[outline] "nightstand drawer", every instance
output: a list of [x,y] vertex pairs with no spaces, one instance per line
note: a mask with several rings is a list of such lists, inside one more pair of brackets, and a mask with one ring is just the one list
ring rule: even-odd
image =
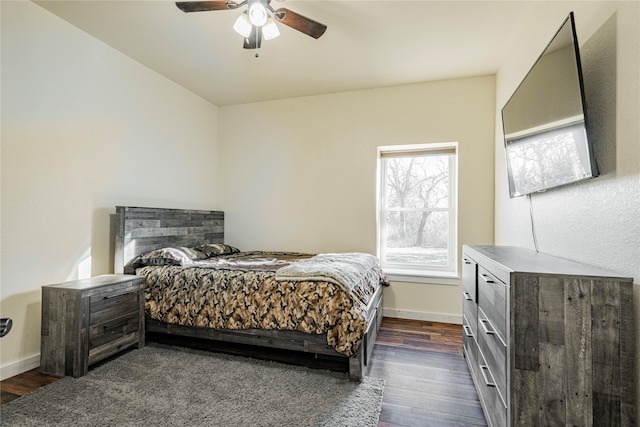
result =
[[140,329],[140,319],[137,311],[125,316],[113,319],[91,327],[89,333],[89,348],[90,350],[94,348],[116,340],[132,333],[138,333]]
[[131,291],[128,293],[112,295],[104,293],[95,296],[91,298],[90,309],[90,326],[101,324],[109,321],[132,313],[137,314],[140,308],[140,293]]
[[139,343],[139,333],[131,333],[115,340],[89,350],[88,355],[88,364],[90,365],[104,359],[125,349]]

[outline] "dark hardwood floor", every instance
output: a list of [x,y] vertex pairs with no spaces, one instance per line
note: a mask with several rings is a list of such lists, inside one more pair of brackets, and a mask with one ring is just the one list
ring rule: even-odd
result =
[[487,426],[465,359],[462,354],[462,326],[458,325],[390,318],[384,318],[374,347],[371,366],[366,370],[366,375],[385,379],[385,388],[379,426],[389,427],[394,426]]
[[[391,318],[384,318],[366,375],[385,379],[386,382],[379,427],[412,426],[487,426],[472,380],[462,353],[462,331],[459,325]],[[274,359],[289,363],[304,364],[326,369],[341,370],[345,368],[342,363],[328,358],[296,357],[292,360],[291,353],[231,345],[221,348],[218,343],[215,349],[230,353],[240,353],[254,357]],[[37,368],[0,382],[2,405],[40,387],[55,381],[56,377],[40,374]],[[170,344],[182,344],[179,339],[168,340],[151,335],[149,339]],[[191,347],[210,348],[210,343],[190,340]]]

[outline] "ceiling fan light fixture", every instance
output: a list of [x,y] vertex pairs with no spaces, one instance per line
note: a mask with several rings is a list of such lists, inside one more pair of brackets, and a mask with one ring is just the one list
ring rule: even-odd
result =
[[237,18],[233,26],[234,30],[244,38],[244,49],[259,49],[262,39],[269,40],[278,37],[280,33],[278,24],[284,25],[316,39],[322,36],[327,29],[326,25],[285,8],[273,9],[271,5],[272,0],[202,0],[198,1],[177,1],[176,5],[182,12],[220,11],[247,7]]
[[243,37],[245,38],[249,37],[250,33],[251,33],[252,25],[247,14],[247,12],[243,12],[237,19],[234,24],[233,27],[234,30]]
[[263,36],[265,40],[270,40],[275,38],[279,36],[280,34],[279,30],[275,22],[272,18],[268,18],[266,22],[263,26],[262,28]]
[[255,1],[250,4],[248,12],[249,12],[249,19],[252,24],[256,26],[261,27],[267,22],[268,16],[267,11],[263,3],[259,1]]

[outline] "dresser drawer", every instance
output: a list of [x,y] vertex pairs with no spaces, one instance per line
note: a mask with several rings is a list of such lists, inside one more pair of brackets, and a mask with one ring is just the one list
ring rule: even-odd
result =
[[477,273],[477,263],[467,256],[463,254],[462,265],[462,274],[463,294],[466,299],[474,302],[475,304],[477,301],[477,282],[478,278]]
[[507,346],[502,340],[496,332],[491,322],[486,316],[482,309],[478,309],[478,330],[477,339],[478,345],[484,357],[484,361],[491,371],[494,383],[503,401],[506,406],[507,400]]
[[506,342],[507,330],[507,309],[506,305],[507,291],[507,286],[488,271],[481,266],[478,266],[478,306],[482,309],[486,316],[491,322],[495,330],[503,341]]
[[478,347],[475,336],[472,332],[470,328],[468,323],[468,319],[463,314],[463,352],[467,360],[470,370],[472,373],[473,377],[477,379],[478,371],[478,366],[477,349]]
[[477,335],[477,318],[478,306],[475,301],[471,299],[468,293],[463,292],[463,316],[467,318],[466,323],[474,336]]
[[507,408],[499,394],[495,383],[495,379],[490,367],[487,363],[481,350],[478,350],[478,368],[480,375],[477,376],[478,381],[477,388],[479,396],[483,403],[483,407],[489,426],[496,427],[502,427],[507,425]]

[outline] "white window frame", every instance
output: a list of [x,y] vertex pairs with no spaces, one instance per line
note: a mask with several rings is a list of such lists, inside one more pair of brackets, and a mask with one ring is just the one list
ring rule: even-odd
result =
[[[457,236],[458,218],[458,142],[453,142],[386,146],[377,147],[377,189],[376,193],[377,207],[377,254],[381,261],[382,268],[390,279],[395,281],[416,282],[459,285],[458,268],[458,240]],[[431,208],[430,210],[449,211],[448,250],[447,267],[429,266],[422,267],[413,265],[386,263],[384,254],[386,234],[386,211],[384,204],[386,190],[384,168],[384,159],[390,157],[400,157],[413,155],[447,153],[453,152],[449,166],[449,206],[445,208]],[[423,209],[413,209],[410,211],[420,211]]]

